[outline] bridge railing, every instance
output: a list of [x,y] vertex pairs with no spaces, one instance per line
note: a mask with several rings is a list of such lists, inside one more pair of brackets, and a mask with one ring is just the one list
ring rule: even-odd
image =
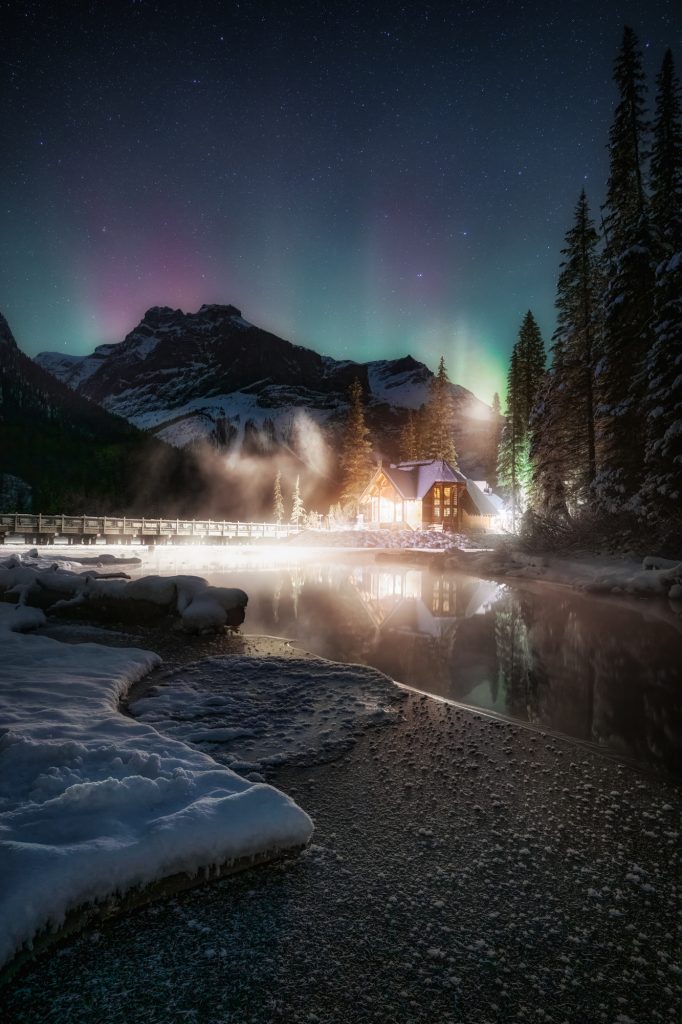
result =
[[14,534],[19,535],[50,538],[61,536],[68,538],[77,536],[93,538],[102,537],[112,540],[119,538],[184,538],[188,539],[209,537],[220,538],[262,538],[281,539],[300,532],[294,525],[263,522],[248,522],[205,519],[128,517],[96,516],[80,516],[6,513],[0,515],[0,537]]

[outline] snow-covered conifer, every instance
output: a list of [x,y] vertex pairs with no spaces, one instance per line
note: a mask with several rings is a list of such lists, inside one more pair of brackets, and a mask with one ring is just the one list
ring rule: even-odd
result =
[[418,454],[421,459],[441,459],[453,466],[457,466],[457,454],[454,439],[454,432],[456,413],[451,387],[443,356],[441,356],[438,369],[431,381],[428,400],[422,414],[418,443]]
[[372,446],[365,420],[362,385],[356,377],[349,389],[350,405],[342,441],[340,460],[340,466],[342,474],[342,502],[356,512],[359,497],[367,484],[372,473]]
[[639,45],[632,29],[626,26],[614,69],[614,80],[618,88],[619,98],[609,136],[610,171],[603,223],[605,238],[605,278],[603,353],[597,365],[599,439],[597,491],[603,507],[610,512],[635,507],[641,484],[644,444],[641,415],[646,383],[645,357],[652,343],[654,263],[649,217],[649,206],[644,183],[644,165],[648,125],[645,119],[645,82]]
[[682,106],[679,81],[676,75],[671,51],[667,51],[658,77],[651,163],[651,194],[652,226],[657,252],[656,285],[654,295],[654,341],[646,360],[647,386],[646,403],[647,419],[645,469],[643,495],[648,511],[659,518],[664,517],[673,509],[678,511],[682,490]]
[[273,493],[273,515],[275,523],[279,524],[283,523],[285,510],[281,486],[281,471],[278,471],[275,478]]
[[290,522],[297,527],[306,515],[305,508],[300,491],[300,477],[297,475],[292,498],[292,508],[290,518]]
[[586,196],[583,189],[576,206],[574,223],[567,233],[556,296],[557,326],[553,336],[552,365],[545,378],[540,399],[532,419],[531,459],[533,463],[534,503],[537,511],[550,516],[565,515],[569,510],[573,513],[587,502],[596,473],[596,445],[594,375],[599,343],[601,285],[597,249],[599,238],[591,220]]

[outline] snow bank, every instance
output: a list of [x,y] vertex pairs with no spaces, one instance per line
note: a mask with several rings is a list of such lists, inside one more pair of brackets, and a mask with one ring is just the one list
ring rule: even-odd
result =
[[452,550],[472,546],[472,540],[464,535],[434,530],[395,530],[347,529],[345,530],[308,530],[297,535],[290,541],[297,546],[306,546],[359,548]]
[[200,576],[146,576],[131,581],[123,574],[115,574],[118,578],[92,571],[82,572],[80,565],[53,559],[46,565],[31,552],[25,556],[14,555],[0,562],[0,593],[17,600],[21,604],[33,604],[58,610],[90,602],[102,605],[109,601],[124,603],[133,608],[140,602],[178,613],[183,627],[192,632],[238,626],[243,622],[248,598],[244,591],[236,588],[212,587]]
[[592,593],[624,594],[639,597],[660,597],[678,601],[682,599],[682,561],[648,556],[641,561],[611,556],[577,556],[573,558],[559,558],[546,554],[528,553],[517,550],[473,553],[459,552],[445,563],[448,568],[501,577],[511,577],[559,583]]
[[0,723],[0,966],[43,928],[61,926],[69,910],[181,872],[195,874],[202,868],[306,843],[312,832],[311,820],[291,799],[268,785],[252,784],[179,740],[161,736],[149,725],[126,717],[117,710],[117,702],[126,689],[160,661],[156,655],[142,650],[109,648],[93,644],[69,645],[17,632],[40,624],[45,618],[39,609],[0,603]]
[[[49,550],[41,552],[38,548],[33,548],[27,551],[14,556],[19,558],[22,564],[42,569],[52,568],[55,563],[59,563],[60,567],[77,570],[84,565],[90,565],[94,567],[118,567],[140,565],[143,560],[137,556],[117,556],[110,552],[103,551],[95,555],[84,554],[77,549],[73,552],[69,552],[68,559],[49,552]],[[86,550],[92,550],[89,546]]]
[[163,733],[214,753],[219,759],[241,772],[259,772],[265,767],[291,761],[306,763],[327,759],[352,744],[354,738],[367,727],[392,721],[396,714],[395,706],[406,696],[388,677],[373,669],[357,665],[345,665],[318,658],[208,658],[170,672],[142,698],[131,704],[130,711],[139,719],[155,726]]

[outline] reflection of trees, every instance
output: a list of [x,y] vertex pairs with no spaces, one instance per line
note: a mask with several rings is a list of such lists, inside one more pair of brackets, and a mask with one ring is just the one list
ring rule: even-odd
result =
[[509,593],[494,613],[494,632],[497,657],[497,668],[496,679],[504,696],[506,708],[509,714],[524,719],[533,717],[530,706],[532,669],[532,658],[528,642],[528,630],[521,601],[513,594]]
[[645,760],[662,761],[678,773],[682,772],[682,731],[680,727],[679,695],[682,690],[682,643],[678,635],[676,651],[671,644],[670,630],[662,629],[660,623],[648,623],[646,630],[634,623],[624,636],[611,634],[602,637],[594,657],[594,736],[599,742],[618,747],[629,754]]
[[644,621],[641,612],[631,607],[566,593],[509,592],[495,611],[495,638],[500,686],[506,696],[507,712],[550,729],[596,743],[648,762],[663,762],[678,771],[682,769],[680,718],[677,705],[682,684],[682,642],[678,633],[663,621]]

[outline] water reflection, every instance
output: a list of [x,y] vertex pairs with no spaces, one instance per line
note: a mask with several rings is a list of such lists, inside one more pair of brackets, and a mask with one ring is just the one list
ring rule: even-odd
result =
[[402,567],[307,565],[285,571],[230,573],[231,585],[243,586],[250,595],[245,630],[292,637],[301,646],[328,658],[369,664],[416,688],[556,731],[682,775],[682,632],[669,622],[649,615],[646,606],[626,605],[555,589],[509,587],[459,574],[439,574]]

